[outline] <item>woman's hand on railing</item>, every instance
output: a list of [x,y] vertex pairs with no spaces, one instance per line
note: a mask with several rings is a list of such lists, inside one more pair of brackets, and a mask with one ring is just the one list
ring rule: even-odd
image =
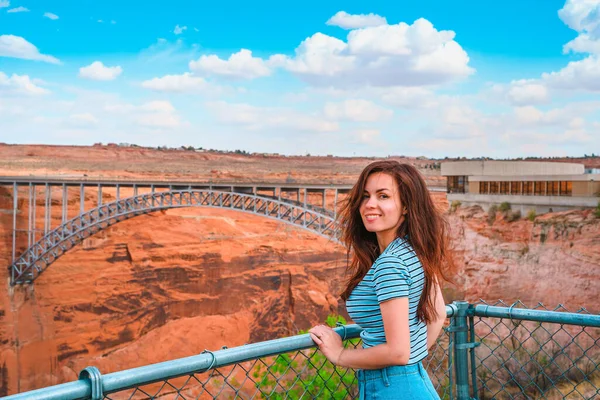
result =
[[324,325],[318,325],[308,330],[312,339],[326,358],[335,365],[339,365],[339,360],[344,350],[342,339],[332,328]]

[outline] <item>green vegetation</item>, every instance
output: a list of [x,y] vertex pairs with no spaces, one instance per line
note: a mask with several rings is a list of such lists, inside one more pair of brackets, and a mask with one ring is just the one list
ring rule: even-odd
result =
[[[292,358],[286,354],[278,355],[268,368],[262,364],[257,364],[251,376],[256,380],[256,386],[260,391],[262,398],[277,399],[298,399],[307,397],[323,399],[343,399],[355,397],[357,393],[357,388],[354,372],[349,369],[337,367],[330,363],[322,353],[317,350],[308,350],[301,353],[306,357],[296,357]],[[326,324],[331,327],[335,327],[337,323],[346,324],[345,318],[337,315],[329,315],[326,320]],[[345,347],[356,347],[361,339],[351,339],[344,342]],[[300,331],[301,335],[309,331]]]
[[598,218],[600,218],[600,201],[599,201],[597,206],[594,212],[594,215]]
[[488,210],[488,224],[491,225],[495,222],[496,218],[496,214],[498,210],[498,208],[496,205],[492,205]]
[[509,202],[502,202],[499,207],[498,210],[504,213],[510,210],[511,210],[511,206]]
[[461,202],[457,200],[453,200],[455,201],[452,201],[450,211],[452,213],[456,211],[456,209],[460,207],[461,206]]
[[514,212],[511,211],[511,204],[508,202],[502,202],[499,206],[493,205],[489,208],[488,215],[488,222],[491,226],[495,221],[497,216],[497,212],[501,212],[504,218],[508,222],[513,222],[519,220],[522,216],[520,211],[518,210]]
[[527,214],[527,219],[532,222],[534,221],[537,215],[535,210],[531,209]]

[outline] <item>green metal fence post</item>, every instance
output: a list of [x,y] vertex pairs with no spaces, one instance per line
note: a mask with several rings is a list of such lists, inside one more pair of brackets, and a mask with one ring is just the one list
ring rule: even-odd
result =
[[468,329],[467,322],[469,303],[465,301],[456,301],[452,303],[456,306],[457,311],[454,316],[455,320],[454,326],[452,330],[454,334],[454,354],[457,400],[469,400],[469,377],[468,354],[469,343],[468,342]]
[[475,342],[475,324],[473,316],[471,312],[468,318],[469,322],[470,358],[471,381],[472,389],[472,399],[478,400],[479,398],[477,379],[477,374],[476,359],[475,348],[482,343]]

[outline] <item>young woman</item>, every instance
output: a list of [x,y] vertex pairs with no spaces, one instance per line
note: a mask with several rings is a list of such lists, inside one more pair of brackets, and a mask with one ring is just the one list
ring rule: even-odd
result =
[[348,269],[350,277],[342,296],[346,303],[348,313],[354,322],[363,328],[361,335],[363,346],[358,349],[344,349],[340,336],[327,326],[319,325],[309,331],[313,340],[325,356],[334,364],[358,370],[360,399],[440,399],[422,363],[439,334],[446,316],[440,283],[445,277],[443,270],[452,264],[445,221],[435,207],[422,176],[413,166],[392,161],[378,161],[369,165],[364,169],[341,209],[342,238],[352,257]]

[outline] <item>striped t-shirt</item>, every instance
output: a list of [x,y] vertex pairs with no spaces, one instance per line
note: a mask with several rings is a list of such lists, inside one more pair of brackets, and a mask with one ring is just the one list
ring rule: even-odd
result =
[[409,303],[410,356],[408,364],[413,364],[419,362],[427,356],[427,325],[417,319],[417,309],[424,285],[424,275],[423,268],[417,256],[409,242],[402,238],[396,238],[375,261],[363,279],[353,290],[346,302],[347,311],[352,320],[363,329],[360,336],[363,342],[363,349],[385,343],[386,341],[382,317],[379,303],[395,298],[408,297]]

